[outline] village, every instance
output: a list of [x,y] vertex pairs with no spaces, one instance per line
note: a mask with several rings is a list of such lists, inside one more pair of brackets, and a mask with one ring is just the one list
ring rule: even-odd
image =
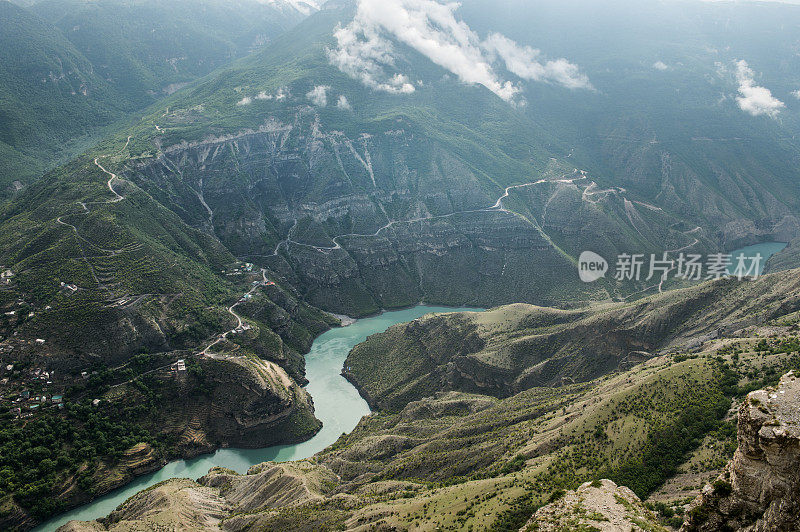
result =
[[[5,344],[0,347],[0,358],[2,362],[0,366],[0,411],[9,412],[13,417],[24,418],[33,416],[37,411],[49,408],[63,409],[64,405],[64,390],[71,379],[64,379],[54,371],[48,371],[25,362],[16,361],[12,363],[5,355],[11,353],[10,345]],[[88,372],[84,378],[89,379]]]
[[[129,381],[121,379],[125,370],[132,371],[128,363],[115,368],[102,368],[82,371],[78,374],[46,368],[44,362],[51,358],[47,341],[41,337],[28,340],[19,338],[13,330],[25,321],[36,317],[33,307],[21,299],[12,302],[13,310],[9,310],[7,305],[2,314],[6,327],[0,340],[0,415],[4,419],[27,419],[50,409],[63,410],[68,399],[86,401],[86,392],[107,385],[114,387]],[[160,354],[168,360],[140,374],[158,373],[165,377],[170,375],[179,380],[185,379],[187,374],[187,359],[174,357],[206,356],[212,347],[224,340],[230,335],[250,330],[251,326],[234,311],[237,306],[253,299],[255,291],[261,286],[275,286],[274,282],[268,279],[264,270],[254,271],[254,264],[238,261],[220,272],[229,277],[259,277],[247,283],[250,289],[227,309],[237,321],[236,326],[219,334],[206,349],[195,352]],[[0,268],[0,288],[10,288],[14,275],[12,270]],[[60,282],[59,290],[68,295],[76,292],[80,289],[72,283]],[[101,404],[102,398],[89,398],[95,408]]]

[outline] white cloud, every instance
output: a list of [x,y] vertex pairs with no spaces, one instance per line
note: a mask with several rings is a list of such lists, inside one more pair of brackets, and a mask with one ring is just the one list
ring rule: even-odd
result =
[[348,100],[344,95],[340,95],[337,102],[337,107],[341,110],[351,110],[351,106]]
[[539,52],[529,47],[521,47],[500,34],[492,34],[487,41],[481,42],[477,34],[465,23],[454,16],[459,4],[452,2],[443,4],[436,0],[359,0],[357,12],[353,21],[346,26],[337,28],[334,34],[338,47],[327,52],[330,62],[344,72],[374,89],[392,93],[412,93],[416,87],[396,66],[393,39],[412,48],[455,75],[463,82],[483,85],[505,100],[511,101],[520,90],[516,84],[501,78],[495,70],[493,63],[499,56],[505,63],[508,70],[526,80],[556,82],[571,88],[587,88],[591,86],[576,66],[563,59],[542,63],[538,60]]
[[270,100],[274,97],[272,95],[268,94],[264,91],[262,91],[255,96],[255,99],[260,100]]
[[415,88],[406,77],[399,73],[392,76],[386,74],[385,67],[393,66],[394,62],[391,43],[378,35],[378,28],[371,27],[365,23],[358,23],[358,15],[352,23],[345,27],[338,27],[334,34],[339,46],[334,50],[327,50],[329,61],[343,72],[361,81],[367,86],[373,89],[391,93],[402,93],[406,94],[414,92]]
[[539,60],[541,52],[528,46],[523,47],[501,34],[491,33],[483,44],[486,49],[498,55],[504,62],[508,70],[523,79],[531,81],[541,81],[557,83],[572,89],[582,88],[587,89],[593,89],[588,77],[581,73],[578,67],[565,59],[550,60],[543,62]]
[[331,87],[319,85],[321,86],[316,86],[310,91],[306,95],[309,100],[315,105],[319,107],[323,107],[327,106],[327,91]]
[[245,106],[250,104],[251,102],[252,104],[252,98],[246,96],[241,99],[241,100],[237,102],[237,105],[241,106]]
[[654,69],[661,71],[665,71],[669,69],[668,65],[661,61],[657,61],[652,65]]
[[785,104],[773,96],[770,90],[764,87],[755,85],[754,73],[745,60],[741,60],[736,63],[736,78],[739,85],[738,91],[740,95],[736,99],[739,106],[742,110],[754,116],[766,115],[775,118],[785,106]]
[[795,98],[800,99],[800,89],[798,90],[796,90],[791,93]]

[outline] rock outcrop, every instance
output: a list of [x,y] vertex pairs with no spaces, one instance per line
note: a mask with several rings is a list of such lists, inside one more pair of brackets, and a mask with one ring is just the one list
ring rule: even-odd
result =
[[665,530],[658,522],[654,514],[646,508],[637,495],[625,486],[619,486],[611,480],[604,479],[599,481],[583,483],[577,490],[567,492],[563,497],[539,509],[522,529],[524,531],[554,532],[566,530],[602,530],[608,532],[626,532],[644,530],[657,532]]
[[800,378],[791,372],[784,375],[776,387],[750,393],[740,409],[738,419],[738,447],[733,458],[721,476],[704,490],[693,505],[682,532],[732,530],[759,531],[795,531],[800,529],[800,422]]

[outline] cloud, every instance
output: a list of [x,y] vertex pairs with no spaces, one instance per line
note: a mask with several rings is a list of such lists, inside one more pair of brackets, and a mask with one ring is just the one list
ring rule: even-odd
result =
[[503,60],[508,70],[523,79],[558,83],[571,88],[587,88],[592,87],[576,66],[563,59],[543,63],[538,60],[539,50],[521,46],[499,34],[492,34],[487,41],[481,41],[476,33],[464,22],[454,17],[459,4],[451,2],[443,4],[436,0],[359,0],[357,12],[353,21],[346,26],[337,28],[334,34],[337,42],[336,48],[327,50],[329,61],[342,71],[373,89],[396,94],[407,94],[416,91],[416,86],[397,68],[393,40],[407,45],[467,83],[481,84],[505,100],[512,101],[520,91],[519,86],[503,78],[496,72],[494,62],[499,58]]
[[795,98],[800,99],[800,89],[798,90],[796,90],[791,93]]
[[770,90],[764,87],[755,85],[754,73],[745,60],[741,60],[736,63],[736,78],[739,85],[738,91],[740,95],[736,99],[739,106],[742,110],[754,116],[764,115],[775,118],[785,106],[785,104],[773,96]]
[[483,44],[486,49],[498,55],[504,62],[507,69],[522,79],[532,81],[541,81],[557,83],[571,89],[589,89],[593,88],[587,76],[581,73],[578,67],[565,59],[550,60],[545,62],[539,60],[541,52],[528,46],[522,47],[510,39],[498,33],[491,33]]
[[337,104],[336,106],[341,110],[351,110],[351,106],[348,100],[344,95],[340,95],[338,99]]
[[661,71],[665,71],[669,69],[668,65],[661,61],[657,61],[652,65],[654,69]]
[[391,42],[379,36],[378,29],[358,21],[358,15],[352,23],[345,27],[338,27],[334,33],[338,46],[335,50],[327,49],[329,61],[343,72],[360,81],[370,88],[390,93],[401,94],[408,94],[414,92],[415,88],[406,77],[399,73],[390,76],[385,71],[385,67],[390,67],[394,65],[393,51]]
[[274,97],[272,95],[268,94],[264,91],[262,91],[255,96],[255,99],[260,100],[270,100]]
[[309,100],[315,105],[319,107],[323,107],[327,106],[327,91],[331,87],[319,85],[321,86],[316,86],[310,91],[306,95]]
[[250,104],[251,102],[252,104],[252,98],[246,96],[241,99],[241,100],[237,102],[237,105],[241,106],[245,106]]

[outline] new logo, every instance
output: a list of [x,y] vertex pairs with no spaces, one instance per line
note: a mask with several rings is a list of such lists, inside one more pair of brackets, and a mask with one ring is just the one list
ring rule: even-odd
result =
[[579,257],[578,265],[579,269],[579,276],[582,281],[586,283],[590,283],[604,277],[608,270],[608,263],[602,256],[590,251],[583,251]]

